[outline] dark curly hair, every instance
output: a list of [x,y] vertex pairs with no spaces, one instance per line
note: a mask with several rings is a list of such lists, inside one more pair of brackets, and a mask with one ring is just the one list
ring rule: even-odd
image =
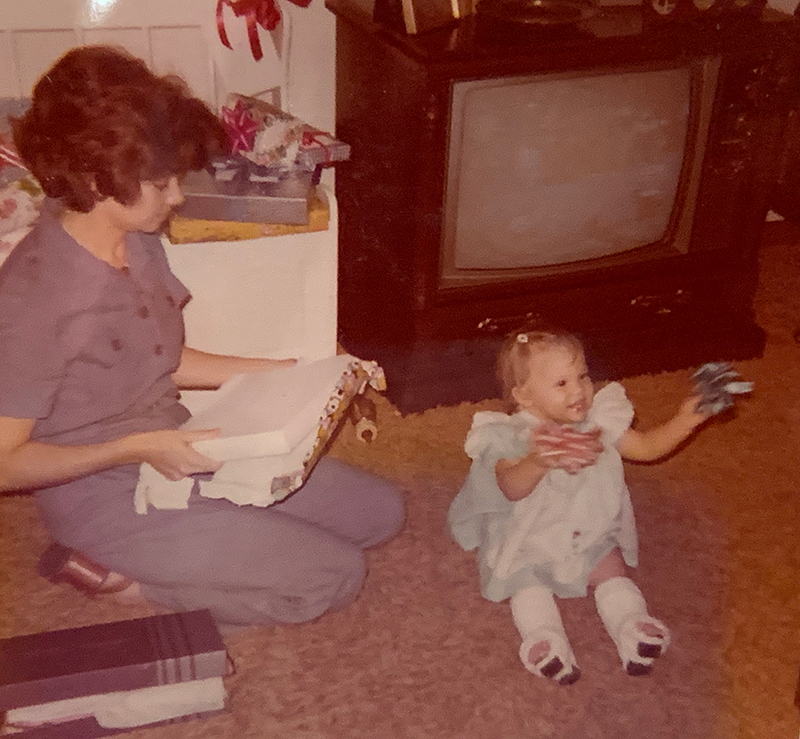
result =
[[144,62],[120,48],[108,46],[86,46],[73,49],[60,58],[35,86],[31,106],[24,116],[12,121],[14,140],[19,153],[48,196],[59,199],[68,209],[89,213],[97,202],[110,197],[125,205],[134,204],[141,195],[140,183],[203,168],[211,157],[225,150],[225,131],[220,121],[202,101],[191,95],[183,80],[173,76],[157,76],[148,69]]

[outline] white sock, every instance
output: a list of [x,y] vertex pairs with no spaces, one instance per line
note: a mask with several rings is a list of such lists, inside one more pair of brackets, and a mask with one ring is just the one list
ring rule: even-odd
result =
[[[554,597],[550,590],[541,586],[531,586],[516,592],[511,599],[511,607],[513,620],[523,640],[519,650],[520,659],[528,670],[536,675],[552,679],[563,684],[570,684],[579,678],[580,672],[568,641]],[[533,645],[543,641],[549,643],[549,650],[545,656],[535,664],[530,661],[529,654]]]
[[[667,649],[670,639],[669,631],[663,623],[649,616],[646,603],[638,587],[630,578],[618,576],[610,578],[595,588],[594,596],[598,612],[607,631],[615,643],[623,666],[629,674],[636,675],[648,673],[655,658],[661,656]],[[659,630],[661,636],[651,637],[641,630],[640,623],[651,624]]]

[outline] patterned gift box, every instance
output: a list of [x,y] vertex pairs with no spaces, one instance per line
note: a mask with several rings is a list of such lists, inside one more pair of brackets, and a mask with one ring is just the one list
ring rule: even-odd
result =
[[[198,408],[183,428],[220,428],[220,437],[193,443],[196,451],[226,463],[211,477],[198,476],[198,494],[212,498],[225,498],[239,505],[270,506],[300,488],[326,450],[330,441],[347,416],[352,405],[370,387],[380,392],[387,386],[383,370],[377,363],[345,354],[333,356],[261,373],[247,373],[232,378],[213,394],[204,407]],[[186,509],[194,487],[192,479],[169,481],[148,465],[142,465],[134,503],[138,513],[146,514],[149,506],[164,509]]]
[[13,248],[28,232],[38,217],[40,207],[44,199],[44,195],[38,183],[19,158],[12,142],[10,118],[22,115],[28,107],[28,100],[0,98],[0,264]]
[[326,132],[317,129],[266,101],[237,94],[230,94],[222,111],[222,118],[229,135],[231,154],[243,157],[260,169],[265,176],[277,170],[296,168],[310,169],[350,159],[350,146]]

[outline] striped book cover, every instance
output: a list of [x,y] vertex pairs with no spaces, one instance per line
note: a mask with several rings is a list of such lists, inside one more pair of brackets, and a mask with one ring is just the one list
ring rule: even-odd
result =
[[199,680],[222,676],[228,672],[229,660],[223,641],[210,612],[200,610],[189,612],[163,615],[13,637],[0,640],[0,711],[84,696]]

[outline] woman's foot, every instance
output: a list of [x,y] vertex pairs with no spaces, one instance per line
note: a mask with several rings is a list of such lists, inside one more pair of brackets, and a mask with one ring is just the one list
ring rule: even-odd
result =
[[121,602],[128,603],[144,601],[139,584],[119,573],[114,572],[90,559],[80,552],[54,543],[40,557],[38,569],[40,575],[55,584],[65,582],[91,597],[110,596]]
[[142,593],[140,584],[118,573],[111,571],[108,576],[106,582],[111,589],[105,593],[100,593],[101,596],[109,598],[124,604],[143,604],[148,602]]

